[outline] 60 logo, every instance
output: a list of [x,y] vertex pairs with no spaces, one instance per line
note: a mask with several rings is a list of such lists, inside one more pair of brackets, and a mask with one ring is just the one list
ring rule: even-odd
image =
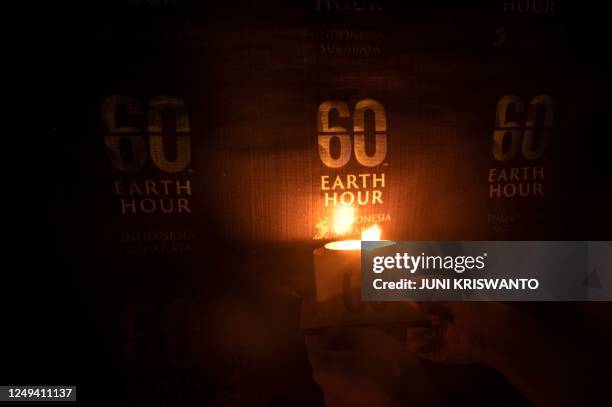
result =
[[[319,106],[317,118],[319,155],[322,162],[329,168],[340,168],[346,165],[349,161],[353,152],[358,163],[366,167],[375,167],[382,163],[387,153],[387,120],[385,110],[381,103],[372,99],[365,99],[358,102],[354,109],[353,116],[353,141],[347,129],[341,126],[330,126],[330,115],[332,111],[336,111],[341,119],[350,117],[349,109],[346,103],[339,101],[325,101]],[[366,153],[365,133],[365,116],[367,111],[371,111],[374,115],[375,131],[375,151],[371,156]],[[339,140],[340,152],[337,157],[332,157],[331,150],[331,143],[333,139]]]
[[[542,157],[548,146],[554,119],[555,102],[549,95],[537,95],[530,101],[523,125],[517,121],[507,120],[508,113],[512,110],[523,117],[525,110],[523,101],[518,95],[506,95],[498,101],[492,147],[494,159],[504,162],[512,160],[520,151],[522,156],[528,160],[535,160]],[[543,117],[539,139],[536,143],[536,120],[540,112]]]
[[[148,154],[153,164],[162,171],[173,173],[179,172],[187,168],[191,160],[191,146],[189,117],[185,103],[179,97],[169,96],[159,96],[149,103],[146,113],[148,140]],[[118,170],[124,172],[136,172],[143,169],[147,161],[147,149],[145,138],[140,129],[133,126],[122,126],[117,123],[117,113],[120,108],[125,109],[126,113],[133,118],[144,114],[141,104],[134,98],[122,95],[114,95],[107,98],[102,104],[101,113],[106,133],[104,140],[111,164]],[[169,160],[164,147],[164,136],[162,128],[162,113],[168,110],[173,111],[175,116],[176,148],[176,159]]]

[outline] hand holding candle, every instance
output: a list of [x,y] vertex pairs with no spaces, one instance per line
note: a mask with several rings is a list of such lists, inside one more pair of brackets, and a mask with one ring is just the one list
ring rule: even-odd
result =
[[[304,323],[304,315],[302,326],[306,328],[332,326],[340,324],[349,325],[355,325],[394,324],[419,319],[418,312],[410,310],[405,304],[397,303],[366,303],[361,300],[361,241],[380,241],[382,245],[394,245],[393,241],[381,241],[381,227],[375,224],[361,231],[361,240],[350,240],[334,241],[314,250],[313,254],[316,297],[316,303],[305,301],[311,309],[302,314],[315,315],[308,323]],[[335,233],[339,235],[350,233],[353,229],[355,210],[351,207],[340,207],[335,210],[333,224]]]
[[[334,319],[353,316],[350,314],[360,314],[365,307],[361,302],[359,288],[361,261],[361,240],[345,240],[328,243],[323,247],[314,250],[314,262],[317,306],[321,314]],[[373,240],[380,240],[381,232],[377,224],[362,232],[362,239]]]

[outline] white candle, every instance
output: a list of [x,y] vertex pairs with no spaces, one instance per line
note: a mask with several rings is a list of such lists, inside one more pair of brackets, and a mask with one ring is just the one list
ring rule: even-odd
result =
[[[316,296],[316,311],[319,317],[326,320],[358,323],[376,320],[383,314],[385,309],[392,308],[387,304],[379,304],[365,303],[361,301],[361,289],[360,285],[361,277],[361,241],[379,241],[381,233],[379,227],[375,225],[362,232],[362,240],[350,240],[331,242],[322,247],[315,249],[313,253]],[[384,245],[392,245],[396,243],[389,241],[384,241]]]
[[[305,330],[318,329],[340,324],[347,325],[368,325],[412,323],[416,320],[421,320],[423,317],[404,304],[396,302],[384,302],[380,303],[362,302],[361,297],[361,241],[380,241],[381,231],[377,224],[362,231],[361,240],[348,240],[331,242],[313,251],[316,298],[308,298],[303,301],[300,326]],[[355,215],[355,210],[350,207],[336,208],[333,224],[335,234],[351,233],[353,227]],[[393,241],[381,241],[381,245],[395,245]]]

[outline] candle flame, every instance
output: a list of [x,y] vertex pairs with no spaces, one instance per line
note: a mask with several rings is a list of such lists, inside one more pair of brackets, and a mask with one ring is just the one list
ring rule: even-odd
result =
[[340,206],[336,208],[334,213],[333,228],[334,233],[338,235],[349,234],[352,230],[355,219],[355,208],[348,206]]
[[375,224],[370,227],[362,231],[361,238],[362,241],[379,241],[381,238],[381,231],[380,227],[376,224]]

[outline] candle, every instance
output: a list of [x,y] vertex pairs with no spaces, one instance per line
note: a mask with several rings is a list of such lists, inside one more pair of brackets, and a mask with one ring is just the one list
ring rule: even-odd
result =
[[[313,253],[314,261],[316,300],[317,313],[320,317],[337,321],[361,321],[372,317],[372,313],[376,307],[362,302],[360,286],[361,254],[361,241],[380,241],[381,231],[377,224],[362,232],[362,240],[347,240],[331,242],[322,247],[315,249]],[[386,240],[385,244],[395,244]],[[378,308],[385,307],[379,304]]]
[[[361,231],[361,240],[344,240],[331,242],[314,250],[313,256],[316,298],[307,298],[303,300],[300,325],[303,330],[315,330],[339,324],[363,326],[412,323],[422,319],[421,315],[404,304],[396,302],[362,302],[361,297],[361,247],[362,241],[380,241],[379,247],[396,244],[392,241],[381,240],[382,230],[377,224]],[[355,211],[353,207],[339,207],[335,210],[333,222],[333,230],[336,235],[351,234],[353,230]]]

